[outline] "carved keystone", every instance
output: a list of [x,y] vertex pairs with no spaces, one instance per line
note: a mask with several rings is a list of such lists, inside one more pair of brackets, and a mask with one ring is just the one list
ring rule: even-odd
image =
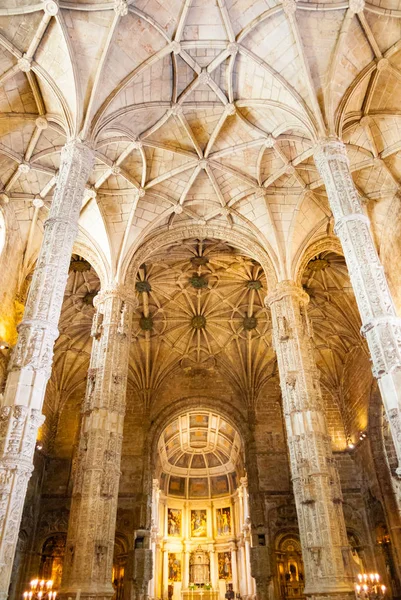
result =
[[170,47],[171,49],[174,54],[179,54],[181,51],[181,44],[177,41],[172,41]]
[[31,58],[24,56],[18,59],[18,68],[23,72],[27,73],[31,70],[32,58]]
[[350,0],[349,3],[349,8],[352,13],[357,14],[363,12],[363,11],[365,7],[365,0]]
[[296,0],[282,0],[282,4],[284,13],[288,16],[293,16],[295,13],[297,8],[296,4]]
[[128,13],[128,3],[124,0],[116,0],[115,4],[114,5],[114,10],[117,15],[121,17],[126,16]]
[[26,163],[21,163],[18,167],[18,172],[22,174],[26,174],[29,173],[30,169],[30,165]]
[[56,16],[59,10],[59,7],[56,1],[52,0],[44,0],[43,5],[44,3],[44,7],[43,7],[45,14],[49,16]]
[[40,116],[35,120],[35,124],[36,126],[39,130],[43,130],[47,129],[48,125],[48,122],[46,118],[42,116]]

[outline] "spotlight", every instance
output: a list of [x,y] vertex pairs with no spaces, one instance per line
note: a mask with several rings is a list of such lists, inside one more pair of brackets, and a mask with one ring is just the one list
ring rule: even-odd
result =
[[6,341],[0,340],[0,350],[8,350],[10,347],[8,343]]
[[43,446],[39,441],[36,445],[36,449],[40,451],[41,449],[42,451]]
[[348,448],[351,449],[352,449],[356,446],[351,442],[348,443]]

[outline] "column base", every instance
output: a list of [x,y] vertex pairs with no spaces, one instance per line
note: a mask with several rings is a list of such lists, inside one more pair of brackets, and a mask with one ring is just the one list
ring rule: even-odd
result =
[[353,591],[351,592],[327,592],[308,594],[304,592],[304,594],[308,599],[313,600],[355,600],[355,592]]
[[115,591],[111,583],[105,585],[87,584],[83,585],[69,586],[68,589],[61,589],[57,597],[61,600],[110,600],[114,594]]
[[318,584],[311,586],[306,586],[304,590],[304,594],[308,599],[313,600],[355,600],[355,591],[349,587],[345,588],[345,586],[338,589],[329,589],[325,590],[323,584],[320,588]]

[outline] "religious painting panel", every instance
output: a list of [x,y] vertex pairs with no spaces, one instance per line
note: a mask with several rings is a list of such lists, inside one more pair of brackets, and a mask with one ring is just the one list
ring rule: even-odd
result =
[[194,510],[191,510],[191,537],[207,537],[207,512],[204,508],[199,510],[198,509]]
[[208,427],[209,417],[209,415],[205,415],[199,414],[197,415],[190,415],[190,426],[191,428],[200,427]]
[[217,536],[223,536],[231,534],[231,510],[229,506],[224,508],[216,508],[216,520]]
[[221,475],[219,476],[211,477],[210,482],[211,480],[211,489],[212,497],[223,496],[229,494],[229,486],[228,479],[226,475]]
[[192,498],[207,498],[209,495],[209,487],[207,478],[189,478],[189,496]]
[[185,478],[175,476],[171,476],[169,482],[168,493],[174,496],[183,497],[185,497]]
[[168,536],[181,536],[181,531],[182,513],[181,509],[168,508]]
[[219,579],[226,580],[232,579],[232,571],[231,556],[231,552],[218,552],[218,561]]
[[169,582],[181,582],[181,559],[179,554],[173,553],[168,553],[168,578]]

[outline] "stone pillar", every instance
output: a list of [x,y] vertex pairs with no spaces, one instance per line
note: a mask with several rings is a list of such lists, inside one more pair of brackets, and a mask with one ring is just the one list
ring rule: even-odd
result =
[[236,594],[239,590],[238,589],[238,576],[237,555],[237,551],[236,544],[232,542],[231,549],[231,555],[232,577],[233,589]]
[[167,600],[168,596],[168,574],[169,576],[168,569],[168,551],[166,545],[164,545],[163,550],[163,572],[162,577],[163,585],[162,596],[163,600]]
[[251,566],[250,543],[250,537],[249,524],[244,527],[244,543],[245,565],[245,574],[247,585],[248,596],[252,596],[254,592],[254,588],[251,571]]
[[152,559],[153,569],[152,578],[149,582],[148,591],[150,598],[156,598],[156,566],[157,556],[156,558],[158,536],[159,532],[159,509],[160,493],[159,482],[157,479],[153,479],[152,496],[152,512],[151,535],[151,543]]
[[189,586],[189,577],[190,555],[190,548],[189,544],[185,540],[184,545],[184,571],[182,575],[183,587],[184,590],[187,590]]
[[245,549],[245,542],[243,534],[238,544],[239,549],[240,553],[241,576],[240,583],[240,593],[246,597],[248,597],[249,593],[248,586],[247,567]]
[[6,599],[28,481],[33,468],[32,464],[38,428],[44,420],[41,413],[46,386],[51,373],[54,343],[58,335],[58,325],[68,273],[73,245],[78,232],[78,221],[86,183],[93,166],[94,152],[78,140],[73,140],[65,145],[61,153],[60,169],[48,219],[45,224],[42,244],[32,281],[25,310],[24,318],[19,327],[19,337],[9,365],[9,372],[0,414],[0,599]]
[[81,597],[104,599],[111,598],[114,592],[111,582],[120,471],[121,450],[123,435],[132,313],[136,302],[133,294],[122,286],[116,285],[101,292],[95,299],[96,311],[92,328],[93,344],[87,382],[86,394],[82,409],[82,419],[66,547],[61,594],[67,597],[76,595],[79,590]]
[[370,228],[369,218],[365,215],[351,175],[345,145],[337,138],[330,138],[319,143],[314,157],[317,167],[324,182],[335,222],[335,231],[341,242],[350,278],[362,321],[362,334],[366,337],[373,364],[372,371],[378,381],[383,402],[390,424],[398,461],[397,475],[401,478],[401,319],[398,318]]
[[210,582],[212,586],[213,590],[218,590],[219,586],[218,564],[218,560],[217,553],[213,544],[209,546],[210,566]]
[[331,440],[328,434],[323,400],[320,388],[318,371],[315,363],[310,326],[307,315],[308,295],[291,281],[283,281],[278,284],[276,290],[266,299],[271,308],[273,331],[273,340],[277,356],[283,402],[283,408],[289,448],[290,462],[305,571],[305,595],[313,598],[322,594],[327,598],[354,598],[350,550],[348,544],[342,506],[342,496],[339,478],[331,448]]
[[245,523],[250,516],[249,511],[249,506],[248,485],[248,478],[245,476],[240,479],[241,484],[243,492],[243,522]]

